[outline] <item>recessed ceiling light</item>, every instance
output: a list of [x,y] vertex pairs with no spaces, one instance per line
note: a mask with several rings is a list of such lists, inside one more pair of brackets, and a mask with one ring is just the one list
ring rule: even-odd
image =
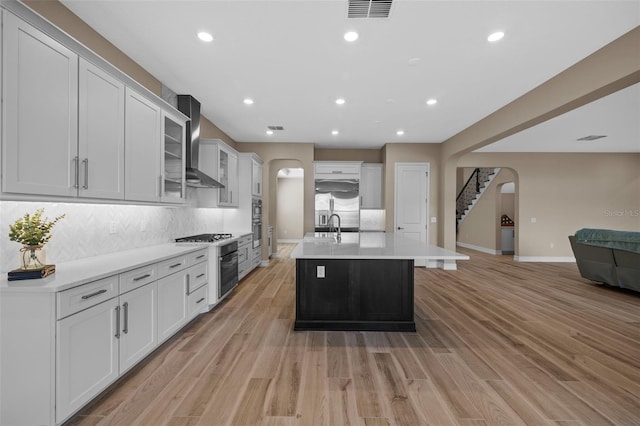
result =
[[266,133],[268,135],[273,135],[274,131],[272,130],[267,130]]
[[335,100],[336,104],[341,105],[345,104],[345,99],[343,98],[339,98]]
[[252,105],[254,103],[253,99],[249,98],[246,98],[243,100],[244,104],[248,105]]
[[403,130],[399,130],[395,133],[399,136],[403,136],[404,135],[404,131]]
[[200,40],[206,42],[211,42],[213,41],[213,37],[210,33],[204,32],[199,32],[197,35]]
[[428,104],[426,105],[435,105],[437,102],[438,101],[434,98],[430,98],[432,99],[428,99],[426,103]]
[[330,133],[333,135],[338,135],[339,133],[339,131],[338,130],[334,130]]
[[349,42],[353,42],[357,40],[359,36],[357,32],[353,31],[350,31],[346,33],[345,32],[344,39]]
[[487,39],[490,42],[495,42],[501,40],[504,36],[505,35],[504,32],[498,31],[499,32],[495,32],[489,35]]

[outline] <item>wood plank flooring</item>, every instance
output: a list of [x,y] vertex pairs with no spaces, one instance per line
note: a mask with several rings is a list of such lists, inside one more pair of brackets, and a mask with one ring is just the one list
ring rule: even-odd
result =
[[280,245],[278,255],[267,268],[257,268],[243,281],[233,294],[212,312],[201,316],[70,421],[69,425],[368,425],[640,425],[640,295],[595,285],[579,277],[575,264],[518,263],[505,256],[494,256],[464,250],[472,259],[458,264],[458,272],[419,268],[415,270],[415,305],[417,333],[349,332],[293,332],[295,306],[294,263],[288,256],[294,245]]

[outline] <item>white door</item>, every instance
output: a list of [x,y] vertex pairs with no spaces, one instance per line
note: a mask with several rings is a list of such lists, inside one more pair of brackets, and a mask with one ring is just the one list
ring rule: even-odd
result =
[[161,342],[174,334],[187,320],[187,278],[188,270],[178,272],[163,278],[158,281],[158,311],[157,315],[158,321],[158,342]]
[[7,192],[64,196],[77,196],[77,167],[78,55],[10,13],[4,13],[3,34],[3,73],[2,77],[3,103],[2,108],[3,134],[3,190]]
[[107,301],[58,321],[57,325],[56,388],[56,421],[60,422],[99,393],[118,377],[118,360],[117,315],[118,297]]
[[160,201],[161,179],[160,162],[161,144],[160,132],[161,124],[161,112],[159,107],[149,100],[127,87],[125,91],[126,96],[125,107],[125,199],[140,201]]
[[[420,241],[426,243],[428,242],[427,236],[428,188],[428,183],[429,163],[396,163],[395,174],[395,232],[403,237]],[[416,261],[415,266],[425,266],[425,261]]]
[[153,282],[120,296],[121,316],[120,361],[120,370],[121,374],[134,365],[157,346],[157,321],[156,309],[157,283]]
[[124,84],[89,62],[81,58],[79,69],[79,195],[93,198],[124,199],[124,113],[125,102],[124,98],[125,90]]

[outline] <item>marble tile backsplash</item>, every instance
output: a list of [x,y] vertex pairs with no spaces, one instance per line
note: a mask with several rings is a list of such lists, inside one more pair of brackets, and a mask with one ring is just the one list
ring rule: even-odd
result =
[[[62,214],[66,214],[65,218],[56,224],[52,232],[53,236],[46,246],[47,263],[57,263],[125,250],[171,242],[175,238],[193,234],[209,232],[223,232],[223,213],[221,209],[122,205],[29,202],[0,201],[0,274],[19,267],[19,244],[8,239],[9,225],[28,212],[33,213],[39,208],[45,208],[45,216],[51,219]],[[113,226],[116,233],[111,233]]]

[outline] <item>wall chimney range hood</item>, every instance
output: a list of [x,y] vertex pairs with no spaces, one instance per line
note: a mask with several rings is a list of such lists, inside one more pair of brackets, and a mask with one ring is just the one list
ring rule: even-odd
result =
[[224,185],[209,176],[198,169],[199,157],[200,131],[200,103],[190,95],[177,95],[178,103],[178,110],[191,119],[186,124],[187,143],[186,146],[186,182],[187,186],[199,188],[224,188]]

